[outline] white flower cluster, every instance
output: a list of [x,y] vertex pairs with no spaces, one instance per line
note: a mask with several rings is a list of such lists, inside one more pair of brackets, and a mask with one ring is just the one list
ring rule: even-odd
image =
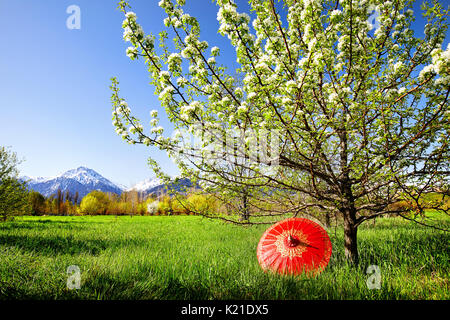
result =
[[211,48],[211,55],[214,56],[218,56],[220,52],[220,51],[219,47],[215,46]]
[[331,104],[335,104],[339,102],[339,97],[337,93],[335,92],[331,92],[328,96],[328,102]]
[[138,55],[138,49],[136,47],[132,46],[131,46],[126,49],[126,55],[132,60],[136,59]]
[[156,118],[158,115],[158,111],[156,110],[152,110],[151,109],[150,114],[152,118]]
[[188,80],[187,79],[183,77],[178,77],[176,81],[178,86],[183,88],[188,84]]
[[181,108],[181,117],[182,115],[183,119],[188,120],[192,117],[193,113],[198,112],[203,110],[203,108],[202,104],[198,101],[192,101],[191,103],[187,105],[183,105]]
[[209,57],[207,61],[208,65],[214,65],[216,62],[215,58],[213,57]]
[[448,44],[447,48],[444,52],[440,49],[435,49],[431,52],[432,60],[432,64],[423,69],[421,73],[423,78],[427,72],[431,72],[430,70],[440,76],[434,81],[434,85],[448,87],[450,86],[450,44]]
[[237,53],[243,52],[247,46],[252,46],[254,38],[249,32],[249,27],[250,17],[245,13],[238,13],[236,10],[237,6],[233,1],[229,0],[225,0],[223,1],[218,1],[220,7],[217,14],[217,20],[219,21],[220,25],[218,32],[222,35],[227,36],[231,40],[231,44],[236,47]]
[[255,91],[251,91],[247,96],[248,99],[251,100],[255,99],[257,97],[257,93]]
[[246,113],[248,111],[249,107],[247,103],[248,102],[243,101],[245,102],[242,102],[240,106],[238,108],[238,112],[242,113]]
[[162,85],[166,85],[169,84],[170,76],[170,75],[169,71],[163,70],[161,70],[159,74],[159,80]]
[[128,103],[125,101],[121,101],[120,104],[120,108],[116,111],[120,114],[128,115],[131,114],[131,110],[128,106]]
[[173,3],[169,0],[161,0],[160,2],[159,0],[158,6],[166,10],[166,11],[170,11],[173,10]]
[[143,131],[143,126],[139,124],[134,124],[129,127],[129,132],[133,134],[140,133],[144,132]]
[[161,92],[160,91],[159,98],[161,101],[166,103],[172,100],[173,94],[175,90],[176,89],[171,86],[170,85],[165,87],[164,88]]
[[168,63],[168,67],[169,71],[174,72],[181,72],[181,67],[182,59],[179,53],[173,53],[169,55],[167,63]]
[[133,12],[130,11],[125,14],[126,18],[132,20],[136,20],[137,18],[136,14]]
[[294,80],[290,80],[288,81],[287,81],[285,85],[286,85],[286,91],[290,94],[296,93],[295,92],[297,88],[297,84]]
[[424,67],[419,74],[419,79],[422,80],[433,74],[439,74],[443,80],[440,80],[439,83],[448,82],[448,79],[450,67],[450,43],[445,52],[441,49],[434,49],[431,53],[432,59],[432,63]]
[[406,93],[407,91],[408,90],[404,87],[400,87],[402,88],[398,89],[398,93],[400,96]]
[[336,9],[332,11],[330,15],[330,20],[332,23],[336,23],[338,20],[339,22],[339,20],[342,15],[342,11],[337,9]]
[[159,126],[160,127],[155,127],[151,129],[151,133],[162,134],[164,130],[163,127]]
[[448,74],[450,69],[450,43],[449,43],[446,50],[444,51],[441,49],[435,49],[431,52],[433,68],[436,73],[441,75],[444,74]]
[[150,125],[153,127],[157,127],[156,126],[159,122],[159,120],[155,118],[150,121]]
[[395,77],[396,76],[401,73],[404,69],[405,67],[402,61],[397,61],[392,67],[393,76]]
[[144,32],[142,28],[136,21],[137,17],[135,13],[133,12],[127,12],[125,15],[126,17],[122,24],[122,28],[124,29],[123,38],[125,41],[129,41],[133,44],[136,45],[136,40],[142,40],[144,36]]

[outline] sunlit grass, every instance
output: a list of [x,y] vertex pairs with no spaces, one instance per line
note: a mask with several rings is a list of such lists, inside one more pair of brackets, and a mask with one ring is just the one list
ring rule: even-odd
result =
[[[341,228],[328,230],[333,244],[333,253],[328,267],[316,278],[280,276],[263,272],[257,262],[256,247],[261,236],[267,226],[242,227],[192,216],[150,217],[127,217],[96,216],[92,217],[24,217],[0,225],[0,298],[62,299],[316,299],[449,299],[449,237],[447,233],[425,227],[397,218],[378,219],[375,225],[370,222],[360,228],[358,233],[361,264],[357,267],[349,266],[345,260],[343,250],[343,232]],[[81,271],[81,289],[69,290],[66,285],[68,276],[66,270],[69,265],[78,265]],[[368,265],[378,265],[381,272],[381,289],[368,289],[366,282],[369,276],[366,272]],[[446,217],[438,217],[445,222]]]

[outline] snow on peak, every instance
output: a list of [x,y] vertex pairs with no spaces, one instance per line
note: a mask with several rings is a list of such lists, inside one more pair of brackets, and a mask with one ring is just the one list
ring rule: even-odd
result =
[[158,186],[162,184],[163,184],[162,180],[158,178],[154,177],[155,178],[149,178],[142,181],[136,184],[132,187],[127,190],[128,191],[134,190],[140,192],[142,192]]
[[36,183],[41,183],[49,181],[55,178],[56,177],[41,177],[25,176],[21,176],[20,179],[24,181],[30,181]]
[[58,177],[74,179],[82,184],[92,184],[101,183],[113,186],[115,186],[112,182],[108,180],[101,175],[95,171],[86,167],[81,166],[77,168],[69,170],[65,172],[61,175]]

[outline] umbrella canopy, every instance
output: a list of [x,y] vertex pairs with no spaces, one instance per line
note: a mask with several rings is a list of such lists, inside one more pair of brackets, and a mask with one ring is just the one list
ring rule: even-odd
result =
[[264,270],[270,269],[281,274],[300,274],[304,272],[316,274],[322,271],[328,264],[332,251],[332,245],[327,233],[320,225],[308,219],[302,218],[289,218],[273,225],[265,232],[261,238],[257,248],[257,255],[259,263]]

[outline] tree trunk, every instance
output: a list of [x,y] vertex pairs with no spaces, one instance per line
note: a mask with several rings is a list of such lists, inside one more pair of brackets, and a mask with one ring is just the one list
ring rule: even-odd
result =
[[331,216],[330,218],[330,213],[327,211],[325,215],[325,226],[328,228],[330,228],[330,222]]
[[248,204],[247,193],[244,193],[243,198],[243,205],[242,220],[244,221],[248,221],[249,219],[249,211]]
[[350,210],[346,210],[344,214],[344,242],[345,256],[349,262],[357,266],[359,258],[358,256],[357,237],[357,226],[355,226],[356,219],[356,215]]
[[352,190],[352,186],[350,176],[350,169],[348,165],[348,133],[346,128],[344,125],[339,135],[340,137],[340,161],[341,175],[342,177],[340,186],[343,197],[340,210],[344,218],[344,242],[345,256],[347,260],[354,265],[358,264],[357,234],[356,216],[355,201]]

